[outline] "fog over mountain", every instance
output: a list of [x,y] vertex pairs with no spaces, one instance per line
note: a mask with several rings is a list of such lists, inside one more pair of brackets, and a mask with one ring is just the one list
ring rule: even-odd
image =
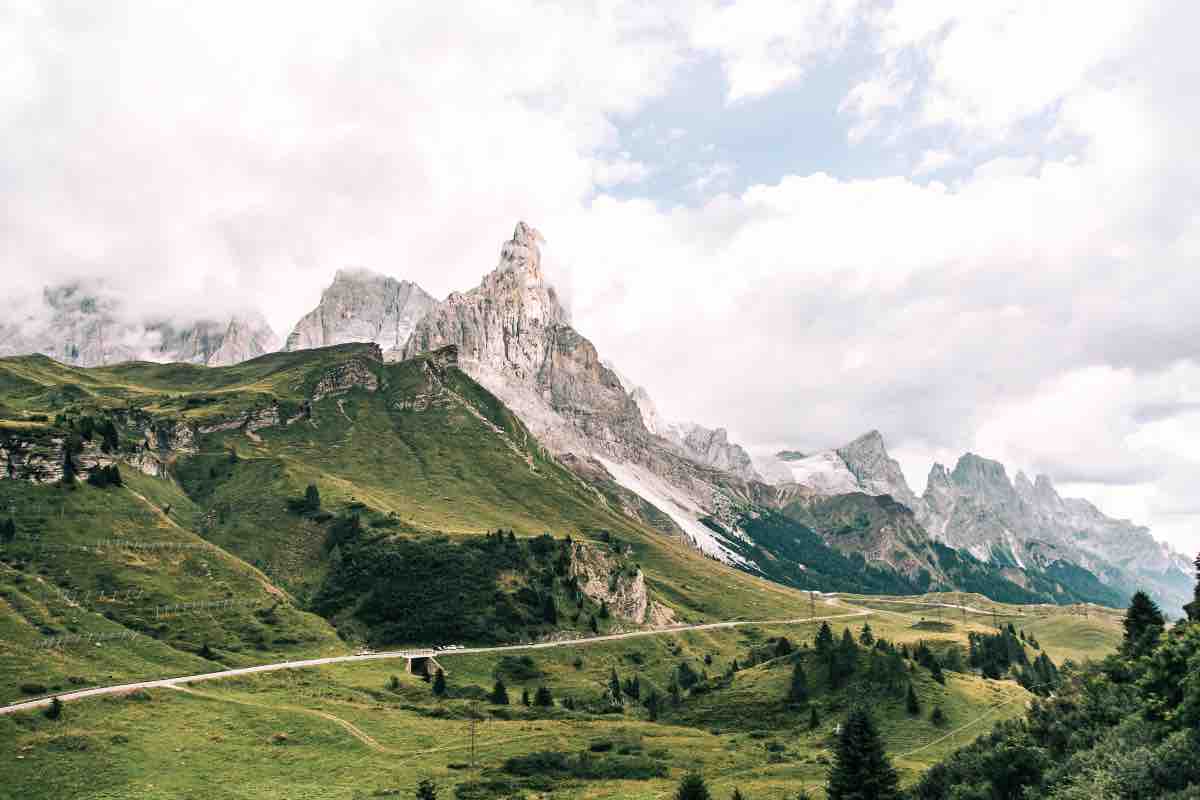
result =
[[1189,553],[1200,548],[1194,487],[1200,479],[1200,289],[1193,275],[1200,258],[1200,164],[1191,151],[1200,111],[1190,95],[1200,76],[1190,40],[1199,13],[1191,3],[1038,10],[1020,3],[987,8],[851,1],[780,8],[770,24],[748,4],[712,2],[561,7],[479,4],[394,10],[350,2],[336,16],[220,3],[49,7],[19,4],[0,15],[5,80],[0,83],[0,210],[7,317],[0,321],[0,346],[11,352],[54,319],[42,291],[81,282],[119,299],[119,350],[140,354],[164,339],[155,319],[183,328],[259,309],[276,335],[285,336],[316,306],[338,269],[363,269],[418,285],[435,300],[478,285],[517,218],[534,223],[546,238],[544,273],[569,301],[571,324],[652,398],[663,420],[696,423],[761,459],[780,450],[833,451],[871,428],[882,431],[913,492],[922,492],[931,466],[974,451],[1030,475],[1049,474],[1061,495],[1086,497],[1111,516],[1134,519]]

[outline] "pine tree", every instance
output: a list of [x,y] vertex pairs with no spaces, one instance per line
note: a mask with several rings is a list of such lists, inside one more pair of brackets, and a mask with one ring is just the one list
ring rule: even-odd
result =
[[305,491],[304,510],[311,513],[319,511],[321,507],[321,500],[318,488],[315,484],[309,484]]
[[1123,648],[1126,653],[1136,656],[1148,653],[1157,643],[1165,626],[1165,620],[1159,608],[1144,591],[1138,591],[1133,596],[1123,623],[1125,632]]
[[929,669],[934,680],[943,685],[945,684],[945,678],[939,662],[936,657],[932,657],[929,663]]
[[860,633],[859,638],[860,643],[865,647],[870,647],[874,645],[875,639],[871,628],[868,622],[865,621]]
[[650,721],[657,721],[659,714],[659,709],[660,703],[659,696],[656,690],[652,689],[646,699],[645,704]]
[[729,800],[745,800],[744,796],[740,792],[735,786],[735,788]]
[[528,689],[526,688],[522,690],[522,699],[521,701],[524,706],[528,707],[531,705],[531,701]]
[[815,639],[814,646],[818,654],[825,656],[833,650],[835,642],[831,629],[827,622],[823,622]]
[[598,634],[599,632],[597,620],[594,615],[590,617],[589,627],[594,634]]
[[809,729],[813,731],[817,730],[820,724],[820,718],[816,706],[812,705],[810,708]]
[[609,692],[613,705],[622,705],[622,697],[621,684],[617,673],[614,666],[611,672],[609,683]]
[[44,713],[45,717],[51,720],[57,720],[62,717],[63,704],[61,700],[57,697],[54,697]]
[[851,711],[837,742],[833,765],[830,769],[826,792],[827,800],[896,800],[900,797],[898,776],[885,752],[883,744],[870,714],[864,709],[859,708]]
[[433,682],[432,689],[433,694],[440,697],[445,695],[447,690],[445,675],[443,670],[439,667],[436,670]]
[[557,624],[558,618],[557,607],[554,598],[552,594],[547,593],[544,598],[542,612],[544,621],[548,624],[552,625]]
[[933,708],[930,717],[930,721],[936,726],[940,727],[945,724],[945,715],[940,706]]
[[545,686],[541,686],[536,691],[534,700],[534,704],[539,707],[553,707],[553,698],[549,689]]
[[702,776],[696,772],[691,772],[684,776],[674,796],[674,800],[712,800],[711,795]]
[[11,517],[0,522],[0,539],[6,543],[10,543],[15,539],[16,533],[15,521]]
[[808,699],[808,691],[807,680],[802,661],[797,660],[794,665],[789,689],[788,702],[795,704],[804,704]]
[[509,698],[506,687],[502,679],[497,679],[493,689],[489,697],[489,701],[493,704],[500,705],[509,705]]
[[415,795],[416,800],[437,800],[436,786],[428,779],[424,779],[418,784]]
[[915,716],[920,714],[920,708],[919,701],[911,682],[908,687],[906,698],[906,707],[909,714]]
[[829,661],[829,674],[830,684],[836,688],[842,685],[848,677],[856,671],[858,660],[858,647],[853,636],[846,627],[841,640]]

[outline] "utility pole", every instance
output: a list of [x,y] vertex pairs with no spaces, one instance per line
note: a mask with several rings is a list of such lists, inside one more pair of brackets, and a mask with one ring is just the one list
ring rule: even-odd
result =
[[476,740],[478,716],[478,700],[473,700],[470,705],[469,710],[469,718],[468,722],[470,753],[470,765],[473,770],[476,766]]

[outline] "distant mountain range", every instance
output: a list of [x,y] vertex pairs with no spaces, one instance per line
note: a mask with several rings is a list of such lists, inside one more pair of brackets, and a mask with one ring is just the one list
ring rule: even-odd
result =
[[[1087,501],[1060,497],[1047,476],[1009,478],[1003,464],[968,453],[950,470],[935,464],[922,495],[914,493],[876,430],[838,448],[812,453],[784,451],[771,458],[755,460],[722,429],[663,420],[648,392],[620,374],[570,322],[568,314],[541,269],[541,234],[522,222],[501,249],[499,263],[476,288],[437,301],[414,283],[363,271],[339,271],[315,307],[291,330],[283,349],[293,351],[354,342],[376,342],[389,362],[454,345],[460,368],[511,408],[547,452],[628,513],[685,539],[711,557],[801,587],[861,584],[865,574],[883,590],[970,588],[1010,599],[1122,603],[1135,588],[1144,587],[1175,614],[1191,596],[1190,560],[1155,540],[1147,528],[1107,517]],[[130,324],[119,303],[77,284],[45,291],[43,314],[0,326],[0,355],[39,352],[67,364],[93,366],[137,359],[220,365],[240,362],[280,348],[278,339],[259,314],[244,314],[177,327],[161,320]]]

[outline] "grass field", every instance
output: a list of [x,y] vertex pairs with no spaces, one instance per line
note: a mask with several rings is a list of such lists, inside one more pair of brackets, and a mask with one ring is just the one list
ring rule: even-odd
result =
[[[823,783],[833,727],[852,699],[813,682],[814,702],[821,710],[821,728],[809,731],[807,709],[789,708],[783,701],[790,672],[788,661],[770,661],[739,671],[729,687],[688,698],[652,723],[643,709],[628,705],[619,716],[523,707],[520,691],[548,685],[559,700],[569,696],[581,702],[600,696],[614,668],[623,679],[637,674],[644,687],[664,687],[680,661],[717,676],[732,660],[781,635],[800,645],[812,640],[816,623],[697,631],[531,652],[532,669],[499,655],[449,655],[442,658],[450,688],[448,699],[433,698],[429,684],[403,672],[403,662],[369,661],[198,684],[185,691],[161,690],[69,703],[63,720],[52,722],[32,713],[0,719],[0,778],[27,797],[270,798],[367,798],[397,791],[405,797],[420,778],[432,778],[449,797],[453,787],[476,780],[511,780],[501,769],[506,758],[547,750],[574,754],[607,744],[663,765],[667,775],[643,780],[560,780],[547,793],[527,792],[528,797],[665,798],[683,771],[702,769],[718,797],[726,797],[736,785],[749,797],[787,799],[803,786],[815,791]],[[918,668],[911,678],[924,710],[918,718],[907,715],[899,698],[876,703],[873,708],[893,759],[906,782],[1001,719],[1022,714],[1031,696],[1011,681],[994,681],[952,672],[943,687]],[[931,634],[919,627],[922,614],[902,611],[832,621],[835,636],[848,624],[856,635],[867,620],[877,636],[912,645],[919,641],[962,642],[968,630],[989,630],[982,620]],[[1110,642],[1113,630],[1107,615],[1074,616],[1047,608],[1035,622],[1048,650],[1059,635],[1091,643]],[[479,699],[500,675],[505,675],[513,705],[499,708]],[[469,721],[473,702],[484,720],[477,724],[477,769],[470,769]],[[948,720],[940,727],[929,721],[928,711],[940,705]],[[1078,655],[1102,656],[1106,644],[1096,651],[1076,649]]]

